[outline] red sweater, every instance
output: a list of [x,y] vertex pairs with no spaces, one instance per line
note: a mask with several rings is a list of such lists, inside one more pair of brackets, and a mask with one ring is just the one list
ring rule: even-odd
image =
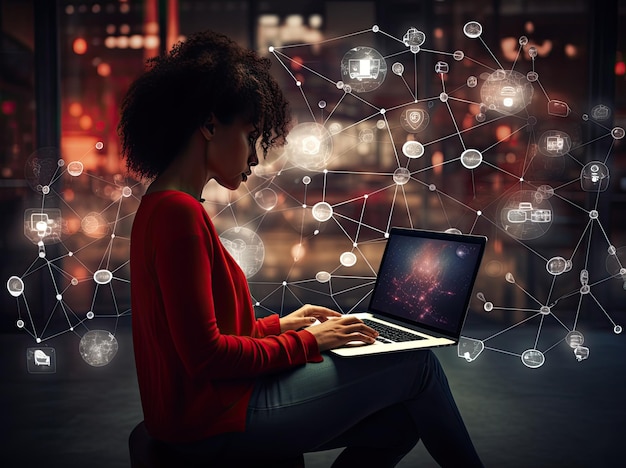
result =
[[277,314],[256,321],[245,274],[223,246],[208,215],[200,203],[190,195],[176,191],[162,191],[145,195],[136,213],[132,229],[130,255],[132,323],[134,350],[140,394],[146,427],[152,436],[163,441],[178,442],[194,441],[224,432],[244,431],[247,406],[256,377],[322,359],[314,336],[306,331],[280,333],[279,318]]

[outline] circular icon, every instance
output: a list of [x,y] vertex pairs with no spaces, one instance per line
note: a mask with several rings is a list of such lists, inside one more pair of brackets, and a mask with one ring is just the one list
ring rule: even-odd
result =
[[331,277],[330,273],[326,271],[319,271],[315,276],[316,280],[320,283],[325,283],[329,281],[330,281]]
[[530,368],[536,368],[540,367],[544,364],[545,360],[545,356],[541,351],[534,349],[528,349],[522,353],[521,357],[522,363],[526,366]]
[[333,146],[332,138],[329,132],[323,125],[312,122],[305,122],[297,125],[293,128],[287,137],[287,144],[285,147],[285,153],[288,159],[295,165],[304,169],[311,170],[319,170],[324,169],[331,155]]
[[318,221],[323,222],[328,221],[332,217],[333,213],[333,209],[331,205],[326,202],[318,202],[313,206],[312,210],[312,214],[314,218]]
[[486,105],[489,109],[505,114],[514,114],[526,108],[531,102],[534,90],[532,85],[528,80],[526,76],[516,71],[499,69],[489,75],[481,87],[481,95],[482,103]]
[[422,108],[414,107],[410,107],[403,111],[400,117],[400,123],[403,129],[409,133],[417,133],[426,129],[430,122],[430,117],[428,112]]
[[84,334],[79,343],[79,352],[84,361],[88,364],[95,367],[100,367],[109,364],[116,354],[118,350],[118,342],[114,335],[107,331],[101,330],[91,330]]
[[549,229],[552,224],[553,218],[553,212],[551,204],[545,199],[538,202],[536,196],[537,191],[526,190],[522,190],[514,193],[500,205],[499,209],[501,225],[508,234],[515,238],[523,240],[535,239],[545,234]]
[[482,25],[479,23],[475,21],[470,21],[464,25],[463,30],[464,34],[469,38],[475,38],[479,37],[482,33]]
[[343,252],[340,256],[340,262],[343,266],[350,267],[354,266],[356,264],[357,260],[356,255],[352,252]]
[[273,189],[269,188],[264,188],[254,193],[254,199],[258,206],[264,210],[270,211],[277,205],[278,201],[278,197],[276,193]]
[[394,171],[393,178],[394,182],[398,185],[405,185],[410,179],[410,173],[408,169],[406,168],[400,167],[402,168],[399,168]]
[[405,142],[402,147],[402,151],[404,155],[408,158],[413,159],[420,158],[424,153],[424,147],[420,142],[410,140]]
[[386,61],[378,51],[372,48],[363,46],[359,46],[349,50],[343,57],[341,61],[341,75],[345,90],[346,86],[350,86],[352,91],[359,93],[369,92],[375,90],[382,84],[385,79],[387,71]]
[[247,228],[241,227],[236,227],[227,230],[219,236],[222,243],[244,272],[245,276],[249,278],[258,272],[263,264],[265,251],[264,245],[260,237],[253,231]]

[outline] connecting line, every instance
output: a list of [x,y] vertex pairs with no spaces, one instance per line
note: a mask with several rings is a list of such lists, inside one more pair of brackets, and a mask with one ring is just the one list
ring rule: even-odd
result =
[[498,66],[499,69],[504,69],[504,68],[500,63],[491,50],[481,37],[479,36],[478,38],[483,45],[491,56]]
[[[507,328],[496,333],[481,341],[483,341],[484,342],[488,340],[492,339],[512,329],[517,327],[530,320],[534,318],[538,315],[542,315],[542,314],[538,312],[533,315],[517,323],[512,325]],[[510,309],[513,310],[522,310],[520,309]]]

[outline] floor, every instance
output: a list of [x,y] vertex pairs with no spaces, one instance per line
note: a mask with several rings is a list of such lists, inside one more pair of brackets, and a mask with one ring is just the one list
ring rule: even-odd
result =
[[[502,468],[617,467],[626,465],[626,455],[623,449],[626,438],[626,335],[616,335],[605,328],[585,332],[585,339],[591,350],[588,360],[577,362],[568,346],[563,342],[550,350],[544,365],[536,369],[525,368],[518,356],[487,350],[471,363],[457,357],[455,348],[444,348],[436,351],[447,373],[457,401],[476,446],[487,467]],[[71,334],[62,335],[53,341],[57,357],[57,372],[53,374],[30,374],[26,367],[26,348],[34,346],[29,336],[12,333],[0,334],[0,400],[2,404],[0,428],[0,465],[7,468],[63,467],[128,468],[127,437],[131,429],[142,417],[133,364],[129,330],[122,329],[116,334],[120,347],[115,359],[106,367],[92,367],[86,364],[77,352],[78,338]],[[400,467],[437,467],[420,443],[401,463]],[[330,466],[337,451],[305,454],[306,468],[325,468]],[[477,329],[468,331],[476,336],[485,331]]]

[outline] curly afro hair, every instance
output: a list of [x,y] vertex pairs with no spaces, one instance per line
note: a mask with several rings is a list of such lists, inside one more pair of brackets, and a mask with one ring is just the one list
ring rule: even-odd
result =
[[192,34],[188,39],[175,45],[168,54],[148,59],[146,71],[136,79],[130,87],[122,103],[120,121],[117,129],[121,140],[122,151],[128,170],[142,177],[151,179],[162,173],[185,146],[193,132],[213,114],[222,123],[229,124],[238,116],[248,117],[255,128],[254,136],[260,139],[260,145],[265,156],[271,147],[284,145],[288,131],[289,117],[288,104],[276,81],[269,73],[271,63],[269,59],[258,56],[255,52],[242,47],[226,36],[210,31]]

